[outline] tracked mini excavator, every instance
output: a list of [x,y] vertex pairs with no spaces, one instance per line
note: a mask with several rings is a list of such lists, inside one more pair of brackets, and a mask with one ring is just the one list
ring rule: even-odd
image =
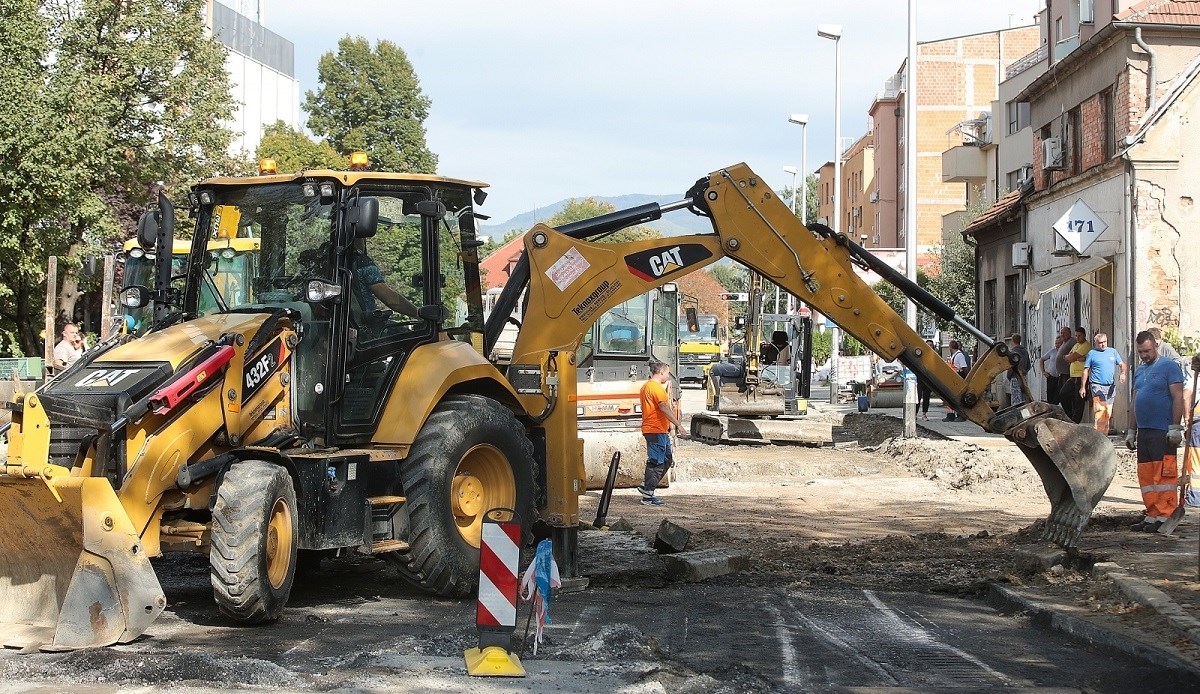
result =
[[[702,177],[677,204],[643,206],[555,228],[538,224],[524,238],[525,252],[484,324],[474,221],[484,183],[429,175],[324,170],[205,180],[192,188],[188,201],[197,229],[182,273],[171,272],[173,209],[164,197],[138,226],[141,246],[156,251],[153,284],[127,287],[121,297],[127,308],[152,307],[150,329],[105,341],[37,391],[15,396],[0,484],[0,641],[9,646],[63,650],[129,641],[145,631],[167,603],[150,559],[170,550],[207,554],[216,608],[238,623],[271,622],[283,612],[300,562],[350,552],[392,560],[402,577],[435,594],[464,597],[477,587],[480,529],[485,515],[514,516],[526,528],[550,536],[564,577],[578,577],[577,532],[585,475],[577,422],[575,353],[582,337],[605,311],[726,256],[745,264],[832,319],[885,359],[900,359],[962,415],[1013,440],[1039,472],[1051,501],[1047,537],[1066,546],[1074,543],[1116,469],[1113,449],[1099,432],[1071,423],[1058,407],[1036,402],[996,413],[979,395],[1014,362],[1004,345],[966,325],[941,303],[843,236],[801,224],[765,181],[740,163]],[[855,265],[871,268],[942,318],[960,323],[990,347],[964,380],[954,373],[853,271]],[[215,280],[208,244],[222,224],[245,229],[261,242],[245,292],[228,296]],[[714,233],[616,244],[594,243],[599,236],[684,208],[711,220]],[[523,294],[527,297],[511,362],[502,370],[485,358]]]

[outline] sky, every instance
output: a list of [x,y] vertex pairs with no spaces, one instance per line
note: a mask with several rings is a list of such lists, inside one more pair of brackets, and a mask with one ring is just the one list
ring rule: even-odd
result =
[[[428,147],[438,155],[440,175],[490,182],[489,197],[480,210],[495,223],[564,199],[630,194],[681,195],[699,178],[724,166],[744,161],[776,189],[792,186],[784,166],[801,167],[802,127],[788,122],[789,113],[807,113],[807,170],[814,171],[834,153],[834,44],[816,35],[817,24],[840,24],[842,137],[854,139],[867,131],[867,109],[886,79],[900,67],[907,51],[907,0],[743,0],[718,2],[713,0],[448,0],[441,2],[398,0],[261,0],[263,25],[295,44],[295,66],[302,93],[317,88],[316,62],[345,35],[392,41],[405,51],[432,106],[425,124]],[[917,39],[925,41],[1031,24],[1040,0],[917,0]],[[220,0],[238,10],[255,0]]]

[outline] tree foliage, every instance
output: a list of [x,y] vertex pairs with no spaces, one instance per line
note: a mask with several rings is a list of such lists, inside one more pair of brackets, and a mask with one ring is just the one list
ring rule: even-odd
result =
[[681,277],[677,282],[685,309],[691,300],[695,300],[695,306],[698,313],[716,315],[721,325],[727,325],[730,317],[729,308],[729,303],[722,300],[720,294],[726,290],[718,281],[709,270],[701,270]]
[[745,292],[748,287],[748,272],[745,266],[735,263],[718,263],[710,267],[709,271],[726,292]]
[[344,170],[349,167],[348,157],[338,153],[327,141],[315,142],[300,130],[293,128],[281,120],[265,128],[263,137],[256,151],[256,159],[271,158],[275,160],[280,173],[292,173],[317,168]]
[[306,93],[305,108],[309,115],[308,126],[316,135],[326,138],[335,150],[343,154],[358,150],[367,151],[374,170],[421,173],[435,173],[437,168],[437,156],[427,148],[424,125],[432,103],[422,92],[417,76],[405,52],[393,42],[381,40],[372,48],[367,38],[346,36],[339,41],[337,51],[324,54],[318,61],[319,89]]
[[[929,275],[929,291],[951,308],[963,319],[973,324],[977,322],[976,305],[976,260],[974,247],[968,245],[958,234],[949,237],[944,246],[937,248],[933,252],[937,260],[936,271]],[[975,339],[967,332],[948,322],[939,321],[939,328],[951,336],[959,340],[968,348],[974,345]]]
[[59,255],[60,294],[72,300],[59,306],[70,313],[81,258],[118,249],[122,239],[132,234],[138,214],[157,191],[160,180],[170,192],[197,178],[236,168],[225,153],[233,136],[226,125],[234,111],[223,64],[226,50],[205,32],[201,14],[205,0],[165,0],[155,3],[120,3],[109,0],[65,0],[58,2],[10,0],[0,4],[0,42],[6,54],[0,65],[0,339],[2,351],[39,354],[47,257]]

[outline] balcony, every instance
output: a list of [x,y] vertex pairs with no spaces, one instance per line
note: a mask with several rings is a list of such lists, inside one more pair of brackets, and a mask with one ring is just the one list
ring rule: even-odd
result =
[[942,153],[942,182],[961,182],[968,183],[986,179],[987,172],[986,155],[978,146],[968,145],[958,145]]
[[1038,48],[1010,65],[1007,69],[1005,75],[1006,80],[1013,78],[1030,68],[1046,60],[1048,53],[1048,44],[1041,44]]
[[1052,64],[1060,61],[1077,48],[1078,48],[1081,42],[1078,34],[1056,43],[1053,50]]

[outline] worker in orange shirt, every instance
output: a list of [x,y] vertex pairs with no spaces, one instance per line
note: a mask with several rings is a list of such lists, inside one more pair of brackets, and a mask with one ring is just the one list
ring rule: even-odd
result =
[[666,384],[670,377],[670,366],[663,362],[653,361],[650,366],[651,376],[641,389],[640,396],[642,419],[641,429],[647,445],[647,456],[644,484],[637,488],[642,497],[642,505],[661,506],[665,503],[655,495],[655,491],[659,483],[674,462],[669,427],[674,426],[679,432],[680,421],[666,389]]

